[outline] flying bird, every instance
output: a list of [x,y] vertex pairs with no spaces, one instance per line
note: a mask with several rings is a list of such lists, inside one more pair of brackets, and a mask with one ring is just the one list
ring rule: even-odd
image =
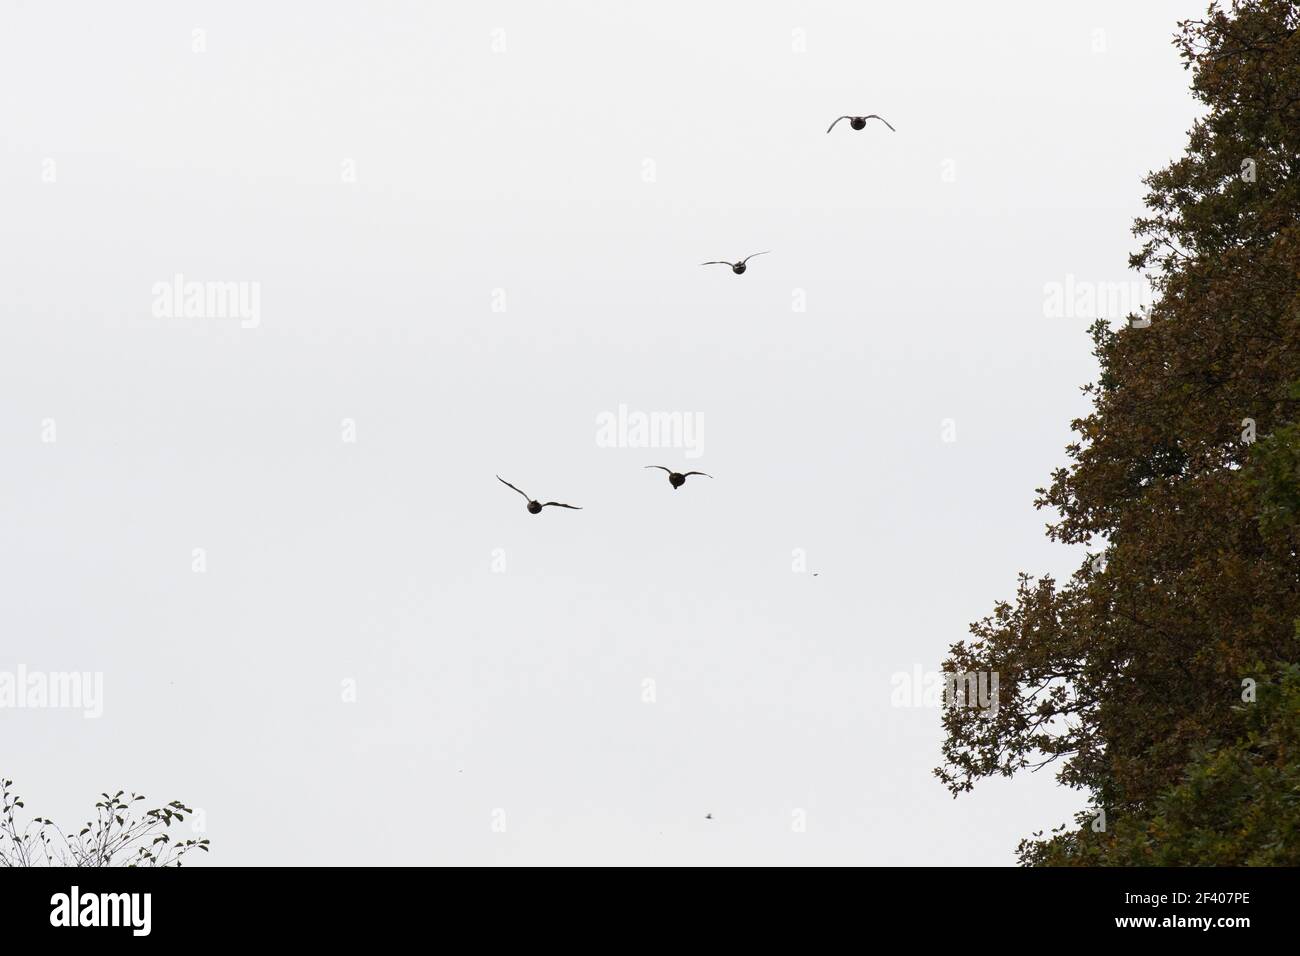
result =
[[684,473],[677,473],[664,466],[651,465],[653,466],[643,466],[648,469],[655,468],[663,470],[668,473],[668,479],[674,490],[682,486],[685,482],[687,477],[693,475],[700,475],[712,478],[713,476],[697,471],[692,471]]
[[700,265],[723,264],[730,266],[733,272],[738,275],[743,274],[747,268],[746,264],[748,260],[758,255],[768,254],[771,250],[753,254],[740,261],[735,263],[724,261],[712,261],[703,263]]
[[527,510],[532,514],[539,514],[543,508],[549,506],[555,506],[575,510],[582,510],[580,507],[553,501],[544,503],[532,499],[524,492],[498,476],[496,476],[498,480],[525,498],[527,502]]
[[828,129],[827,133],[831,132],[836,124],[842,120],[849,119],[852,129],[857,130],[861,130],[866,126],[866,121],[873,118],[881,121],[892,131],[896,131],[889,122],[882,117],[876,114],[870,114],[865,116],[843,116],[834,121]]

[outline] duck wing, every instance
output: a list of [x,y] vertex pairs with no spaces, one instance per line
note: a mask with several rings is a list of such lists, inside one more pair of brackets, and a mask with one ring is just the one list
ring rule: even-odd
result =
[[523,496],[526,500],[531,502],[532,499],[524,492],[498,476],[496,476],[498,480],[510,488]]

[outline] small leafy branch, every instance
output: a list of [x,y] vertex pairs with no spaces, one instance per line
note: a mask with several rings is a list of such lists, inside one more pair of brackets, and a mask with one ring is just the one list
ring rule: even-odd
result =
[[3,779],[0,783],[3,808],[0,812],[0,867],[60,866],[93,867],[123,866],[132,867],[182,866],[181,858],[193,850],[209,851],[208,839],[175,839],[169,830],[173,822],[181,822],[192,810],[179,801],[172,801],[161,807],[141,811],[136,804],[147,799],[142,795],[120,791],[112,795],[105,793],[95,804],[95,819],[87,821],[75,836],[68,835],[52,820],[37,815],[23,826],[15,819],[15,810],[26,809],[21,797],[11,791],[13,780]]

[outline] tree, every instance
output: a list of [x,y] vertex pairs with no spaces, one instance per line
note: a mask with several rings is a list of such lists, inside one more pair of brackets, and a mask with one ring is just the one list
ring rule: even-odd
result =
[[1092,814],[1081,814],[1077,831],[1063,832],[1051,840],[1025,840],[1020,847],[1022,860],[1033,865],[1235,866],[1246,865],[1300,865],[1300,761],[1294,757],[1300,747],[1300,665],[1282,667],[1275,681],[1257,686],[1258,701],[1238,704],[1248,727],[1239,739],[1223,744],[1213,740],[1198,748],[1179,783],[1160,793],[1144,814],[1118,817],[1104,831],[1094,827]]
[[3,805],[0,815],[0,867],[49,866],[104,867],[113,866],[146,867],[182,865],[181,859],[193,849],[209,852],[208,839],[174,839],[168,831],[173,821],[180,822],[192,811],[178,800],[138,814],[135,805],[146,797],[131,793],[124,801],[124,791],[102,794],[103,800],[95,802],[95,820],[87,821],[75,836],[68,835],[50,819],[37,816],[22,826],[15,820],[15,810],[25,808],[21,797],[11,791],[12,780],[0,780]]
[[[1133,224],[1141,245],[1129,264],[1147,275],[1157,293],[1148,326],[1113,329],[1100,320],[1090,330],[1101,373],[1084,391],[1093,402],[1089,415],[1071,424],[1078,437],[1034,504],[1057,513],[1047,532],[1051,540],[1096,550],[1067,581],[1021,574],[1015,600],[997,602],[991,615],[971,625],[972,639],[953,645],[947,667],[952,672],[998,671],[1000,698],[996,710],[945,709],[943,763],[935,772],[956,796],[984,777],[1055,765],[1060,782],[1087,792],[1097,810],[1081,818],[1082,825],[1104,810],[1112,829],[1135,832],[1189,794],[1211,798],[1187,776],[1218,765],[1206,742],[1239,749],[1254,732],[1240,698],[1242,680],[1287,680],[1285,667],[1300,659],[1300,490],[1300,425],[1300,89],[1300,8],[1289,0],[1238,0],[1225,9],[1213,3],[1204,19],[1181,22],[1174,41],[1206,113],[1191,128],[1185,155],[1146,178],[1148,214]],[[1065,862],[1071,847],[1107,845],[1085,824],[1079,831],[1021,845],[1022,862]],[[1283,709],[1298,702],[1294,694],[1282,693]]]

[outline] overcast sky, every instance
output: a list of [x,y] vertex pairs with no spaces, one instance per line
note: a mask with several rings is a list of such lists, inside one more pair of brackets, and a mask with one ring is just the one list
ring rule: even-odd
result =
[[[0,671],[102,673],[102,717],[74,708],[0,708],[0,767],[35,813],[77,824],[102,790],[130,789],[202,808],[214,864],[1011,864],[1019,838],[1067,820],[1084,802],[1045,773],[989,782],[955,801],[932,775],[942,738],[938,709],[897,704],[898,675],[939,671],[946,649],[1013,589],[1017,572],[1069,574],[1083,552],[1049,544],[1031,500],[1063,456],[1094,368],[1085,316],[1048,307],[1051,283],[1125,283],[1144,174],[1179,154],[1196,108],[1169,38],[1201,1],[1045,3],[215,3],[2,3],[0,63]],[[622,407],[625,419],[665,412],[693,429],[657,449],[597,427]],[[495,473],[536,497],[583,506],[531,514]],[[198,316],[167,298],[177,276],[199,287]],[[709,472],[676,492],[653,464]],[[766,250],[743,275],[699,263]],[[836,116],[875,112],[892,122],[854,131]]]

